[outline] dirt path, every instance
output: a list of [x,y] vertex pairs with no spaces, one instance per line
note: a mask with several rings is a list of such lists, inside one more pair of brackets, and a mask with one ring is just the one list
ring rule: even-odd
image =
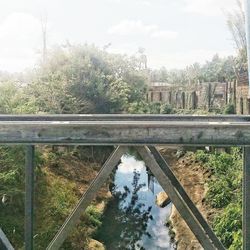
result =
[[[161,148],[160,151],[163,156],[167,161],[175,175],[181,183],[189,196],[194,202],[205,218],[207,218],[207,214],[204,202],[205,192],[205,181],[206,177],[204,172],[202,168],[196,160],[195,162],[194,154],[190,152],[181,157],[177,160],[176,153],[177,149],[171,148]],[[173,205],[172,213],[170,219],[172,223],[178,250],[198,250],[203,249],[198,242],[193,234],[179,214],[175,207]]]

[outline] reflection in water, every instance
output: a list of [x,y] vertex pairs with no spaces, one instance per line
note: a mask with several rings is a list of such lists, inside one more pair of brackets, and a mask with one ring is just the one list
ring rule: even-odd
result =
[[155,205],[155,195],[163,190],[158,183],[151,175],[150,179],[143,161],[137,161],[133,156],[124,155],[121,160],[122,160],[116,171],[114,179],[114,185],[112,188],[113,199],[109,202],[103,217],[103,223],[96,236],[97,239],[105,244],[107,250],[141,250],[146,249],[153,250],[174,249],[170,242],[170,238],[168,234],[168,229],[164,224],[170,213],[171,205],[164,208],[160,208]]

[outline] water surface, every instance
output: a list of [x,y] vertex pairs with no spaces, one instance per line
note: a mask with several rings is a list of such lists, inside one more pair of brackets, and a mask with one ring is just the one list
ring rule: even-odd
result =
[[153,250],[174,249],[174,247],[170,240],[169,231],[165,224],[171,212],[171,204],[164,208],[160,208],[155,204],[156,194],[163,191],[160,185],[155,179],[147,170],[143,161],[138,161],[132,156],[128,155],[124,155],[121,160],[121,164],[117,168],[114,178],[114,185],[111,190],[113,197],[109,203],[103,217],[103,223],[101,227],[97,232],[96,239],[104,243],[107,250],[141,250],[145,249]]

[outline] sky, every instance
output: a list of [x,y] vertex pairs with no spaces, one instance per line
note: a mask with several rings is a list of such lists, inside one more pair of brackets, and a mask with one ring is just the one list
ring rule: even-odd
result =
[[131,55],[136,53],[139,47],[144,47],[148,60],[148,66],[152,68],[159,68],[164,66],[168,69],[177,68],[182,68],[195,62],[203,63],[217,53],[221,56],[225,56],[235,54],[235,47],[226,24],[226,12],[235,10],[235,0],[0,0],[0,71],[21,72],[28,68],[33,68],[41,56],[42,46],[42,20],[47,19],[47,35],[48,47],[52,48],[57,44],[62,44],[68,41],[72,44],[88,43],[95,44],[101,48],[110,43],[107,51],[114,53],[119,53]]

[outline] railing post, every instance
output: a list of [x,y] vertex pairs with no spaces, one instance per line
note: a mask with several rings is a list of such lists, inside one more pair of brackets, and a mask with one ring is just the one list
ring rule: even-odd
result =
[[33,203],[34,183],[34,150],[35,150],[33,145],[28,145],[27,147],[26,145],[25,166],[25,249],[28,250],[32,250],[33,248]]
[[244,147],[243,155],[244,160],[243,167],[243,250],[249,250],[250,248],[250,147]]

